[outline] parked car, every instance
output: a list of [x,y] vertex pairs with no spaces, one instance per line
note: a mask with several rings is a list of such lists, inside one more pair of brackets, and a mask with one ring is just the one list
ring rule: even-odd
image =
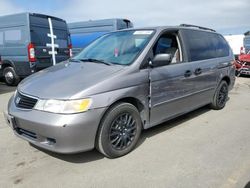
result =
[[68,28],[66,23],[64,20],[54,17],[46,15],[30,13],[20,13],[22,14],[17,14],[0,17],[0,55],[2,59],[0,66],[0,77],[4,77],[7,84],[10,85],[16,85],[19,83],[20,79],[28,76],[33,73],[70,58],[70,38]]
[[105,19],[101,20],[95,20],[85,21],[70,23],[68,25],[71,36],[72,46],[72,52],[74,56],[78,53],[89,44],[99,37],[109,32],[113,32],[113,31],[125,29],[134,27],[133,26],[133,24],[130,20],[126,19]]
[[196,26],[183,25],[176,27],[157,27],[127,30],[114,32],[104,35],[86,47],[80,54],[69,60],[39,72],[22,81],[19,85],[15,93],[11,98],[8,105],[8,110],[5,114],[7,121],[17,136],[39,147],[59,153],[75,153],[90,150],[95,147],[106,156],[112,158],[123,156],[133,150],[140,136],[141,131],[208,104],[214,109],[218,110],[224,108],[228,98],[228,91],[233,87],[235,80],[235,70],[233,64],[234,56],[228,44],[221,35],[212,30]]
[[235,62],[236,71],[236,75],[238,76],[243,75],[250,75],[250,31],[249,31],[245,33],[244,34],[244,39],[243,46],[240,51],[241,51],[240,55],[238,57]]
[[235,59],[236,74],[237,76],[244,75],[250,75],[250,52],[247,54],[243,54],[239,55],[238,59],[236,61]]

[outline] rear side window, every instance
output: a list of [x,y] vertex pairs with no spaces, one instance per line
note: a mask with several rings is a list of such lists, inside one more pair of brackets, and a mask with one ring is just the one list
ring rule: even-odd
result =
[[188,30],[184,30],[183,32],[186,45],[188,50],[187,51],[189,55],[189,60],[192,61],[204,60],[209,59],[228,56],[230,50],[229,46],[223,37],[215,33],[204,32],[200,31]]
[[5,32],[5,41],[7,42],[20,41],[21,39],[21,30],[8,30],[6,31]]
[[18,46],[23,44],[23,31],[20,29],[8,29],[10,30],[5,30],[4,33],[4,37],[2,36],[0,36],[0,44],[1,42],[8,46]]

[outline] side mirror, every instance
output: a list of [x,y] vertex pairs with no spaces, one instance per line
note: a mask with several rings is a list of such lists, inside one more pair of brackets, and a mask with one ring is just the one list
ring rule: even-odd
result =
[[166,65],[170,64],[172,58],[171,54],[157,54],[153,59],[150,65],[150,66],[155,67],[163,66]]

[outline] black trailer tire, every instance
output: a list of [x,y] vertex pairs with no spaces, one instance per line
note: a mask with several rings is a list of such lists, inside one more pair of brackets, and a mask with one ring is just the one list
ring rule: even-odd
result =
[[127,103],[118,103],[110,108],[104,116],[102,120],[97,134],[96,147],[102,154],[109,158],[115,158],[123,156],[127,154],[134,149],[137,143],[141,133],[142,125],[140,115],[136,107],[131,104]]
[[3,73],[4,79],[6,84],[10,86],[15,86],[20,82],[20,78],[16,73],[13,67],[6,67],[5,69],[4,67]]
[[228,99],[228,83],[226,81],[222,80],[218,86],[215,92],[212,103],[210,105],[211,108],[215,110],[219,110],[224,108]]

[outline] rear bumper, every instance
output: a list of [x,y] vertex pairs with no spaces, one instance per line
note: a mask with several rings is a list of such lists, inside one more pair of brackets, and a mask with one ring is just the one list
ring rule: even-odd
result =
[[83,113],[66,115],[43,112],[35,110],[21,110],[15,107],[13,101],[11,101],[8,108],[8,112],[5,112],[4,115],[7,123],[14,131],[15,135],[37,146],[54,152],[61,153],[76,153],[93,149],[95,145],[95,139],[99,123],[102,116],[105,110],[104,108],[100,109],[91,110],[87,112]]

